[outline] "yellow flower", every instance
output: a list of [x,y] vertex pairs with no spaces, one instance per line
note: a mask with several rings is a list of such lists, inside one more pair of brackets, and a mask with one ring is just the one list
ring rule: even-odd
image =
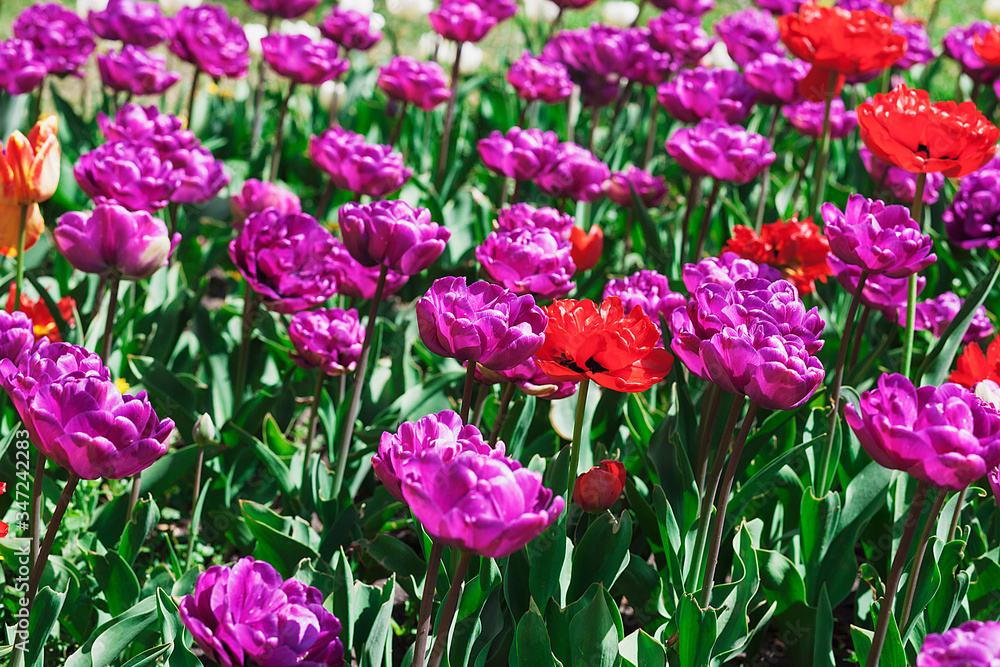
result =
[[[20,225],[21,205],[8,205],[0,203],[0,254],[9,257],[17,256],[19,223]],[[26,226],[25,249],[31,248],[37,241],[44,229],[44,221],[37,203],[30,203],[28,207]]]
[[123,378],[118,378],[115,382],[116,386],[123,395],[129,390],[130,386],[127,381]]

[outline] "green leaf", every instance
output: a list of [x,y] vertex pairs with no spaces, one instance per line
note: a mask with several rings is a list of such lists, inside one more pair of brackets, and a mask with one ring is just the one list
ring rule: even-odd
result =
[[590,602],[571,619],[569,626],[569,633],[574,665],[592,665],[596,667],[613,667],[620,664],[618,646],[620,639],[614,617],[608,605],[604,590],[600,583],[594,583],[599,590]]
[[800,523],[802,539],[802,556],[808,570],[817,567],[824,556],[831,542],[836,535],[841,509],[841,502],[839,494],[833,490],[821,498],[815,497],[810,489],[803,494],[800,509]]
[[354,626],[356,654],[361,654],[360,667],[381,667],[386,649],[391,646],[392,629],[391,618],[394,601],[395,574],[383,583],[381,587],[359,583],[355,585],[354,596],[355,611],[360,613],[353,621]]
[[822,586],[820,593],[819,604],[816,610],[813,638],[813,658],[812,663],[813,667],[835,667],[835,659],[832,648],[833,644],[834,622],[833,610],[825,586]]
[[731,578],[731,582],[716,586],[713,592],[722,603],[717,612],[717,637],[712,650],[713,659],[724,661],[728,658],[734,656],[744,650],[750,640],[750,628],[749,607],[757,592],[760,582],[759,569],[749,524],[744,523],[738,529],[733,541],[734,558]]
[[91,566],[95,578],[99,584],[112,616],[118,616],[134,604],[140,593],[139,582],[131,566],[116,552],[109,552],[103,555],[92,552],[87,552],[86,557]]
[[611,587],[628,564],[629,558],[629,548],[632,536],[632,523],[629,513],[624,511],[617,526],[607,514],[596,515],[591,525],[574,550],[572,576],[567,599],[576,600],[594,583],[600,583],[607,587]]
[[930,564],[939,571],[941,583],[927,606],[926,627],[927,632],[941,633],[951,627],[955,618],[965,599],[969,584],[969,577],[966,572],[957,571],[964,556],[965,541],[956,540],[946,544],[938,558],[930,558]]
[[156,503],[151,499],[139,500],[134,509],[132,521],[126,524],[123,536],[118,548],[119,554],[129,567],[133,566],[142,546],[153,532],[160,519],[160,512]]
[[159,658],[171,647],[165,643],[164,645],[155,646],[140,653],[124,664],[123,667],[144,667],[148,665],[156,665]]
[[529,604],[529,608],[517,623],[513,650],[512,663],[515,667],[556,667],[546,626],[545,621],[533,597]]
[[166,663],[167,667],[198,667],[202,663],[190,652],[188,644],[191,640],[187,631],[180,619],[178,607],[172,598],[162,589],[158,588],[156,592],[157,610],[161,626],[161,633],[163,638],[167,643],[168,659]]
[[294,572],[302,559],[319,559],[319,555],[308,542],[307,536],[312,529],[300,519],[280,516],[262,505],[246,500],[240,500],[240,508],[249,529],[257,541],[254,553],[255,557],[267,561],[286,578]]
[[693,595],[685,593],[681,599],[678,608],[677,618],[678,634],[686,640],[679,641],[678,646],[680,658],[680,667],[705,667],[710,664],[711,656],[717,635],[716,630],[716,613],[714,609],[703,610],[698,604]]
[[566,513],[563,513],[546,531],[525,546],[529,565],[529,590],[532,598],[547,603],[548,599],[561,590],[563,594],[556,599],[565,598],[566,586],[562,585],[563,575],[569,572],[572,562],[572,545],[566,535]]
[[44,647],[57,622],[60,613],[67,596],[67,592],[59,593],[47,586],[42,588],[37,592],[31,611],[28,633],[26,660],[27,667],[42,667],[44,659]]
[[138,636],[157,621],[157,609],[155,596],[149,596],[122,614],[108,621],[95,629],[88,641],[68,658],[64,667],[106,667],[114,663],[122,652],[134,643]]
[[415,553],[412,548],[401,541],[385,533],[381,533],[370,541],[361,541],[360,546],[366,551],[379,563],[388,570],[394,573],[403,581],[413,578],[419,581],[423,579],[426,566],[424,559]]
[[793,562],[783,554],[763,549],[758,551],[758,558],[760,565],[761,584],[768,600],[777,604],[775,614],[779,616],[787,609],[796,603],[805,603],[806,598],[805,585],[801,575]]

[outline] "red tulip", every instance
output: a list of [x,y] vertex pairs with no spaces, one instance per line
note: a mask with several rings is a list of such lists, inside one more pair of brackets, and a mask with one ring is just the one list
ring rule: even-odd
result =
[[963,385],[971,389],[984,380],[990,380],[1000,384],[1000,335],[989,344],[985,356],[977,343],[970,343],[958,358],[956,364],[956,369],[949,375],[949,381]]
[[[15,308],[15,285],[11,283],[5,310],[9,313],[19,310],[25,313],[32,322],[36,340],[45,337],[51,342],[60,342],[61,340],[57,325],[44,300],[40,298],[33,301],[22,293],[19,306]],[[72,327],[74,323],[73,314],[76,303],[71,297],[65,296],[56,303],[64,321]]]
[[604,237],[602,229],[597,225],[593,225],[588,233],[584,233],[583,229],[575,226],[571,229],[570,240],[572,245],[571,257],[576,267],[577,273],[589,270],[596,266],[600,259],[603,251]]
[[759,235],[749,227],[737,225],[724,250],[733,252],[744,258],[776,268],[803,293],[815,292],[815,279],[824,282],[831,271],[826,260],[830,244],[811,217],[801,221],[796,216],[791,220],[764,224]]
[[976,54],[980,56],[986,63],[995,67],[1000,66],[1000,26],[994,24],[989,31],[984,33],[975,35],[973,43],[973,48]]
[[573,502],[586,512],[599,513],[608,510],[615,504],[622,492],[626,481],[626,473],[624,465],[618,460],[603,460],[600,465],[592,468],[587,472],[577,477],[573,492]]

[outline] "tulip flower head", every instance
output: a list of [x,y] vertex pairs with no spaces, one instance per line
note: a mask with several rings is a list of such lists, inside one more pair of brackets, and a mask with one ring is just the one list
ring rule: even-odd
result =
[[598,306],[594,301],[558,300],[545,309],[549,319],[544,342],[535,358],[541,370],[555,380],[578,380],[589,379],[606,388],[629,393],[644,391],[664,378],[669,373],[674,357],[663,348],[655,348],[661,333],[639,306],[626,315],[620,298],[611,295]]
[[964,623],[941,634],[934,633],[926,635],[917,658],[916,667],[949,667],[961,665],[963,667],[992,667],[1000,655],[1000,622],[992,621],[979,621],[973,620]]
[[630,312],[639,305],[659,329],[660,317],[664,317],[669,321],[670,314],[675,308],[685,305],[687,297],[671,290],[667,277],[652,270],[642,270],[622,279],[612,279],[605,287],[603,297],[616,296],[621,299],[625,310]]
[[956,383],[971,389],[975,388],[977,384],[985,380],[990,380],[996,383],[1000,383],[1000,337],[997,337],[989,344],[985,356],[978,343],[969,343],[956,361],[956,369],[949,375],[949,381]]
[[384,266],[390,270],[407,276],[416,275],[431,265],[440,257],[451,234],[447,228],[431,221],[428,209],[414,208],[401,200],[391,201],[377,201],[367,205],[349,204],[342,206],[339,212],[339,220],[344,244],[352,256],[363,266]]
[[600,225],[591,225],[590,231],[586,232],[580,227],[573,227],[570,234],[571,252],[570,254],[577,272],[587,271],[593,268],[599,263],[604,248],[604,235]]
[[747,226],[739,225],[734,227],[733,236],[727,243],[725,250],[733,252],[742,257],[761,264],[767,264],[781,271],[785,278],[793,282],[798,290],[804,293],[815,292],[815,280],[825,281],[831,272],[827,263],[827,255],[831,245],[811,218],[799,221],[797,215],[788,221],[780,221],[763,225],[759,234]]
[[572,499],[575,504],[586,512],[595,513],[606,512],[616,503],[624,488],[626,479],[626,471],[623,463],[615,460],[603,460],[601,464],[578,476],[575,482]]
[[356,367],[364,340],[364,329],[359,320],[357,311],[353,309],[328,308],[298,312],[294,315],[289,325],[288,333],[295,350],[291,357],[296,364],[304,368],[321,368],[326,375],[339,376],[351,371]]
[[[11,284],[5,309],[6,313],[12,314],[18,312],[25,314],[31,322],[35,340],[46,339],[50,342],[61,342],[60,333],[53,316],[45,302],[41,297],[33,301],[25,294],[21,294],[19,303],[15,301],[16,285]],[[74,311],[76,307],[76,302],[71,296],[65,296],[56,303],[60,316],[67,325],[71,327],[74,325]],[[5,347],[0,342],[0,356],[5,356],[2,351]],[[4,328],[0,326],[0,332]]]
[[2,204],[14,206],[26,206],[45,201],[52,197],[58,185],[61,155],[57,136],[58,119],[54,114],[40,118],[26,137],[18,131],[14,131],[8,138],[6,149],[0,161],[0,185],[2,189]]

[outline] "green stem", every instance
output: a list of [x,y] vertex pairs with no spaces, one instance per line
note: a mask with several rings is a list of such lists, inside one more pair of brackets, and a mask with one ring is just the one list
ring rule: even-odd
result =
[[[762,225],[769,192],[771,163],[767,163],[760,177],[761,188],[755,220],[755,228],[757,232],[760,232]],[[768,137],[768,143],[773,147],[775,139],[777,125],[780,114],[780,108],[775,105],[769,128]]]
[[704,215],[700,225],[699,236],[696,247],[693,261],[698,262],[703,251],[708,229],[712,223],[712,213],[720,191],[722,186],[722,181],[718,179],[713,179],[713,186],[706,204]]
[[445,176],[447,172],[447,162],[449,151],[451,129],[454,119],[457,100],[457,89],[460,73],[460,60],[464,42],[457,42],[455,58],[451,71],[450,94],[447,104],[438,163],[437,168],[437,185],[439,192],[443,186]]
[[120,284],[120,277],[117,275],[111,275],[109,279],[110,290],[109,295],[109,300],[101,346],[101,357],[105,364],[108,364],[112,345],[114,325],[114,321],[117,308],[118,296]]
[[814,189],[809,210],[810,216],[814,216],[825,191],[825,172],[829,155],[831,124],[831,111],[832,101],[835,95],[838,73],[831,71],[826,98],[820,148],[816,157],[816,166],[813,177]]
[[429,667],[439,667],[447,646],[451,627],[464,584],[464,578],[473,554],[471,552],[463,551],[452,580],[451,586],[443,607],[437,633],[429,661]]
[[337,459],[337,465],[332,493],[332,498],[338,498],[342,488],[346,467],[347,460],[353,438],[354,424],[360,409],[361,395],[363,391],[370,352],[374,337],[375,325],[387,278],[387,268],[385,264],[381,266],[375,293],[371,302],[364,340],[355,373],[355,379],[349,406],[344,420],[342,437]]
[[15,260],[16,273],[15,284],[15,310],[20,309],[20,300],[22,292],[22,288],[24,269],[24,256],[26,241],[26,229],[29,205],[20,205],[20,218],[19,220],[17,254]]
[[925,482],[919,482],[896,553],[893,559],[885,587],[885,594],[880,604],[879,613],[874,634],[865,667],[878,667],[881,653],[892,614],[893,603],[902,573],[917,526],[929,487]]
[[498,412],[493,426],[491,429],[489,437],[489,444],[491,447],[495,445],[497,441],[509,411],[509,406],[514,394],[516,387],[516,383],[510,382],[504,384],[500,394]]
[[681,228],[682,233],[681,242],[681,253],[683,254],[688,244],[690,222],[694,211],[700,203],[702,192],[701,186],[703,177],[698,175],[691,175],[690,182],[685,204],[685,211]]
[[710,447],[712,431],[712,425],[714,425],[723,390],[717,385],[713,383],[707,390],[707,396],[703,396],[702,412],[700,417],[697,437],[698,451],[697,467],[698,475],[698,483],[697,487],[700,493],[704,491],[708,469],[708,456]]
[[59,526],[79,481],[79,477],[71,473],[69,477],[55,508],[54,512],[48,524],[46,534],[40,548],[37,560],[33,564],[29,581],[28,592],[28,607],[30,612],[39,584],[50,554]]
[[866,305],[862,310],[859,322],[856,331],[850,355],[849,365],[853,368],[856,364],[858,360],[862,341],[872,309]]
[[45,454],[39,451],[39,455],[37,460],[33,482],[30,519],[31,523],[29,532],[31,537],[31,564],[37,562],[41,537],[39,533],[41,524],[42,500],[42,488],[45,472],[46,458]]
[[714,577],[722,541],[729,498],[741,454],[758,408],[756,403],[751,402],[739,433],[735,441],[719,494],[718,509],[714,520],[707,565],[703,584],[701,606],[706,609],[710,603]]
[[954,539],[961,516],[961,513],[965,502],[968,486],[959,492],[952,518],[946,542],[950,542]]
[[126,523],[131,522],[134,510],[139,498],[141,486],[141,472],[132,477],[132,485],[129,500]]
[[[262,135],[263,127],[263,105],[266,86],[266,60],[261,58],[258,65],[258,69],[257,86],[254,99],[254,112],[251,126],[252,132],[248,161],[252,158],[256,150],[257,145]],[[266,24],[267,32],[270,33],[273,27],[274,17],[269,15]]]
[[302,478],[300,487],[303,498],[305,498],[309,478],[310,464],[310,457],[317,430],[319,404],[321,399],[325,376],[325,374],[322,369],[318,369],[314,390],[310,406],[310,414],[303,466]]
[[580,384],[577,396],[577,404],[575,417],[573,439],[571,445],[570,463],[567,478],[567,485],[566,496],[567,502],[571,502],[576,479],[578,472],[583,425],[590,382],[589,378],[583,380]]
[[394,129],[387,144],[392,147],[395,147],[400,138],[406,115],[407,108],[407,104],[404,102],[399,111],[399,117]]
[[[191,516],[193,517],[196,509],[199,497],[204,463],[204,445],[199,445],[198,455],[196,465],[193,496],[192,503],[192,511]],[[192,549],[193,547],[193,540],[192,542]]]
[[291,100],[296,86],[294,82],[290,82],[288,93],[284,99],[280,111],[274,142],[274,147],[270,171],[269,181],[273,182],[277,179],[280,163],[285,121]]
[[654,100],[649,111],[649,127],[647,137],[647,141],[643,155],[643,161],[639,168],[645,168],[650,161],[656,144],[659,106],[659,103]]
[[822,455],[816,487],[819,492],[819,497],[825,496],[829,488],[827,482],[831,461],[836,422],[839,416],[841,390],[846,359],[856,313],[860,304],[861,294],[868,276],[868,270],[862,270],[856,290],[852,295],[844,326],[844,332],[840,339],[840,344],[830,396],[831,410],[828,422],[827,435]]
[[426,660],[426,644],[430,628],[433,603],[441,558],[443,550],[443,544],[433,540],[428,560],[419,613],[416,638],[414,648],[412,667],[423,667]]
[[463,423],[468,423],[468,418],[470,411],[473,398],[473,392],[475,381],[476,362],[472,361],[468,361],[463,389],[462,400],[460,407],[460,417]]
[[244,284],[243,311],[241,321],[241,339],[237,363],[236,381],[233,386],[234,394],[234,414],[238,411],[242,404],[245,391],[246,379],[249,361],[250,344],[252,340],[254,328],[253,321],[257,308],[256,294],[248,282]]
[[916,547],[914,558],[910,569],[910,573],[903,605],[901,620],[899,624],[900,632],[904,632],[910,617],[914,595],[922,564],[923,558],[926,552],[930,533],[935,524],[947,497],[947,490],[940,488]]
[[200,69],[196,67],[193,77],[189,97],[187,111],[187,128],[193,131],[193,110],[198,86],[197,86],[199,77],[201,73]]
[[[917,282],[918,274],[914,273],[908,278],[907,287],[907,303],[904,339],[904,348],[902,374],[909,378],[911,373],[915,326],[915,309],[917,293]],[[915,194],[911,210],[911,217],[922,227],[923,195],[926,179],[926,174],[922,173],[917,175]]]

